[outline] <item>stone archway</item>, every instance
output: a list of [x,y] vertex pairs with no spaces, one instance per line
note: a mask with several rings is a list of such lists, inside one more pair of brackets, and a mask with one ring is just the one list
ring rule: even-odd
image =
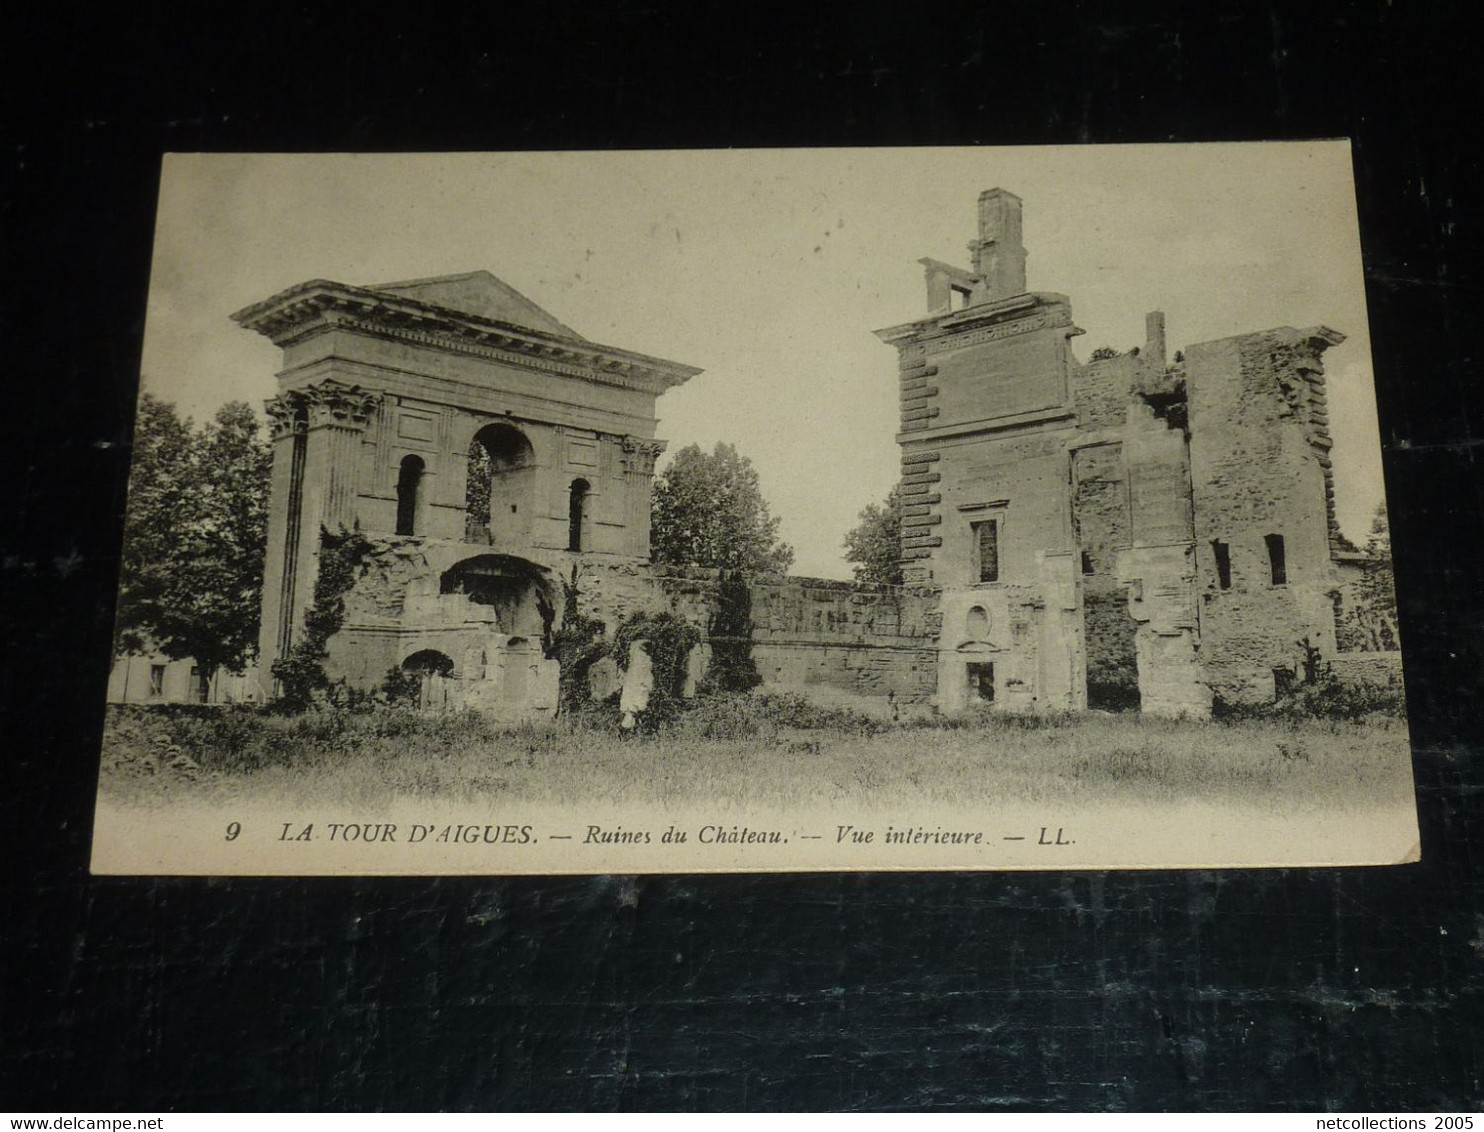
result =
[[496,629],[500,634],[530,638],[541,643],[542,652],[548,651],[560,607],[556,590],[545,568],[518,556],[489,553],[464,558],[445,569],[439,577],[439,595],[464,595],[471,603],[492,609]]
[[508,422],[495,422],[482,427],[474,436],[469,446],[466,491],[466,540],[498,547],[522,546],[527,542],[535,507],[536,457],[531,441],[521,429]]

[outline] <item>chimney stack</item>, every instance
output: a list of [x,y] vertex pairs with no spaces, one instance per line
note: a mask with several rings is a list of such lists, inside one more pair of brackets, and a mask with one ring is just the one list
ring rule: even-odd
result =
[[1166,337],[1164,312],[1159,311],[1146,313],[1146,339],[1143,353],[1144,361],[1162,368],[1166,363]]
[[979,238],[971,247],[974,274],[983,277],[985,299],[990,301],[1026,294],[1026,250],[1022,244],[1022,202],[1017,196],[999,187],[981,192],[978,208]]

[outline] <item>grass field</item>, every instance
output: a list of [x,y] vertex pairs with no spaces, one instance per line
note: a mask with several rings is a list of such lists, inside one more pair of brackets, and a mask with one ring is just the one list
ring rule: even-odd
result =
[[101,791],[125,803],[170,804],[239,798],[300,803],[331,801],[382,805],[398,799],[669,806],[952,805],[1021,802],[1157,804],[1167,800],[1232,801],[1278,810],[1388,805],[1411,798],[1410,750],[1404,721],[1379,714],[1359,722],[1307,719],[1192,722],[1095,713],[1051,718],[987,714],[956,721],[931,720],[886,725],[847,711],[812,708],[795,696],[721,697],[691,710],[655,735],[620,737],[608,722],[503,728],[471,713],[435,716],[387,707],[361,712],[330,711],[288,719],[249,709],[112,707],[106,723]]

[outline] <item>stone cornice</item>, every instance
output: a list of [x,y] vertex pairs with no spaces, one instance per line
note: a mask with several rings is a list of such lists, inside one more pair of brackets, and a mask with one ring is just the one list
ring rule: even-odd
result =
[[[883,342],[896,345],[908,342],[948,338],[970,329],[977,329],[993,338],[1053,326],[1066,326],[1072,334],[1081,332],[1072,324],[1069,300],[1064,295],[1052,293],[1028,293],[1007,299],[979,304],[945,314],[931,315],[914,321],[874,331]],[[956,344],[956,339],[945,344]]]
[[639,390],[656,395],[683,383],[702,370],[638,353],[496,321],[409,298],[325,280],[314,280],[294,286],[231,315],[233,321],[285,347],[322,330],[335,328],[484,357],[522,367],[553,372],[599,384]]

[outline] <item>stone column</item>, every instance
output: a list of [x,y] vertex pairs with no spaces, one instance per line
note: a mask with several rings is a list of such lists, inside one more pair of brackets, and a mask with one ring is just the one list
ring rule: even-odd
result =
[[270,685],[272,662],[287,655],[298,635],[305,611],[312,602],[317,576],[320,528],[333,530],[355,526],[361,440],[380,395],[329,378],[317,384],[286,392],[268,402],[267,409],[273,424],[274,454],[260,634],[260,663],[265,688]]
[[656,461],[666,448],[666,442],[651,440],[647,441],[627,436],[622,439],[622,459],[628,503],[626,525],[628,529],[627,547],[629,555],[648,559],[650,552],[652,482]]
[[996,188],[982,192],[978,201],[979,235],[977,243],[971,246],[975,273],[983,277],[985,298],[989,301],[1016,296],[1026,292],[1026,266],[1027,252],[1022,243],[1022,203],[1018,197],[1002,189]]
[[359,478],[361,445],[368,423],[379,401],[379,395],[331,379],[301,390],[307,402],[307,439],[305,475],[306,500],[317,499],[314,516],[318,524],[330,530],[353,527],[357,519],[356,501],[360,490]]
[[266,691],[272,686],[271,665],[287,651],[290,625],[294,617],[292,580],[297,574],[297,545],[301,526],[300,513],[305,421],[293,397],[279,396],[266,402],[273,442],[273,451],[259,635],[260,682]]

